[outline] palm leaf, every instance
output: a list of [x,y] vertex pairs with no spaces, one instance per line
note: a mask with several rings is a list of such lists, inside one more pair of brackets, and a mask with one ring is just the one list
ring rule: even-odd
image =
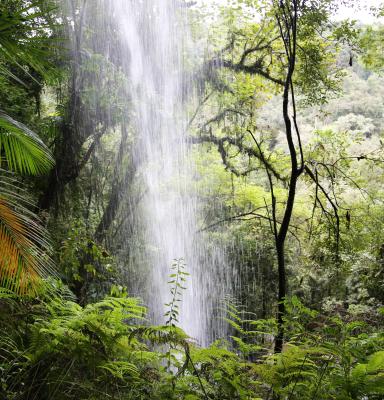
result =
[[0,223],[0,287],[10,290],[19,295],[29,295],[37,292],[43,278],[55,273],[53,263],[49,256],[50,252],[50,244],[47,239],[47,234],[35,215],[27,208],[28,203],[23,200],[22,192],[20,195],[13,191],[14,187],[14,183],[10,178],[3,176],[0,180]]
[[48,148],[36,134],[23,124],[15,120],[0,109],[0,154],[4,153],[7,164],[9,169],[24,174],[37,175],[47,173],[53,165],[53,158]]
[[42,232],[36,222],[30,220],[21,214],[8,203],[6,199],[0,197],[0,244],[1,248],[0,261],[0,286],[21,295],[25,295],[35,293],[41,282],[41,278],[48,275],[52,263],[48,258],[43,249],[40,248],[37,242],[41,241]]
[[[49,60],[50,49],[52,42],[48,37],[52,28],[45,18],[52,9],[47,9],[46,5],[43,1],[39,0],[30,3],[25,7],[16,11],[12,9],[12,13],[0,9],[0,60],[17,66],[31,79],[37,82],[36,78],[29,72],[29,67],[47,79],[54,78],[55,74],[55,70]],[[10,69],[3,65],[0,68],[0,73],[18,81],[25,85]]]

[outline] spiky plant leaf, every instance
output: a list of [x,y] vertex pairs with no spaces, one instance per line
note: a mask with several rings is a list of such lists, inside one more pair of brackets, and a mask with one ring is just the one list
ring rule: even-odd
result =
[[3,153],[9,169],[23,174],[38,175],[46,173],[53,165],[53,159],[49,150],[40,138],[36,134],[23,124],[15,120],[0,109],[0,154]]

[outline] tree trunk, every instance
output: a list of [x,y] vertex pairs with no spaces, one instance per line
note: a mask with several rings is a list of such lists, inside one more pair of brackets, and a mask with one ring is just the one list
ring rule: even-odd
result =
[[[304,164],[300,136],[296,122],[296,110],[293,86],[293,74],[295,69],[296,57],[296,39],[298,8],[297,0],[293,0],[287,4],[279,3],[283,10],[281,16],[276,15],[281,37],[284,43],[288,63],[287,68],[287,74],[285,79],[283,97],[283,114],[291,164],[288,196],[281,225],[275,237],[276,251],[277,252],[279,285],[278,296],[278,308],[277,319],[278,331],[275,340],[275,352],[279,353],[282,351],[284,340],[284,317],[286,312],[285,305],[285,301],[287,292],[286,281],[286,270],[285,247],[286,237],[289,230],[296,194],[297,181],[303,170]],[[293,138],[293,125],[297,136],[301,159],[301,164],[299,168],[297,151]],[[294,126],[289,115],[289,110],[290,98],[292,103]],[[274,213],[273,217],[276,222],[276,216]]]

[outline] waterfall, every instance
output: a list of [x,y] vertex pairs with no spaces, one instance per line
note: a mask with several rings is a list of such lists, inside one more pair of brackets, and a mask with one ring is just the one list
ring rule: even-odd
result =
[[192,336],[204,341],[205,322],[203,317],[204,307],[204,296],[198,284],[199,265],[195,235],[196,229],[196,202],[188,188],[193,172],[190,156],[186,143],[186,115],[183,102],[183,86],[188,83],[183,81],[183,43],[186,38],[185,22],[182,15],[176,16],[176,2],[162,0],[132,1],[116,0],[116,8],[120,28],[129,50],[129,75],[134,119],[133,124],[135,132],[139,137],[136,149],[136,160],[146,192],[141,202],[140,206],[147,244],[145,251],[152,268],[149,280],[147,301],[150,309],[154,314],[156,323],[164,323],[164,304],[170,300],[169,276],[171,265],[174,259],[184,258],[186,267],[190,274],[180,310],[180,325]]
[[[220,318],[219,301],[226,291],[227,274],[223,252],[220,248],[198,233],[202,224],[201,203],[196,188],[199,177],[194,164],[192,150],[188,142],[188,120],[193,111],[193,83],[187,77],[193,75],[194,46],[189,32],[187,13],[180,0],[101,0],[93,6],[104,8],[103,16],[100,20],[90,11],[87,16],[90,29],[97,33],[97,43],[92,45],[115,63],[127,78],[124,88],[123,101],[125,105],[122,118],[127,126],[130,146],[127,156],[131,161],[134,182],[121,193],[125,203],[125,213],[120,214],[126,229],[121,229],[117,241],[121,240],[120,253],[129,254],[131,273],[127,273],[127,282],[132,291],[141,296],[148,307],[153,323],[161,324],[165,322],[166,303],[170,300],[169,274],[173,259],[183,259],[189,274],[182,295],[178,325],[201,344],[206,345],[216,337],[223,335],[223,322]],[[140,187],[140,195],[133,200],[132,192],[138,192]]]

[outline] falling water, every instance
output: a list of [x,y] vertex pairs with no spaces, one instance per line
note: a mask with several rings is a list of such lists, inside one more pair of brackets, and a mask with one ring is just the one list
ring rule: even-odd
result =
[[192,171],[191,161],[185,141],[186,119],[182,96],[185,83],[183,79],[183,43],[185,39],[185,26],[181,14],[178,19],[175,14],[175,2],[161,0],[133,1],[129,2],[118,0],[116,4],[119,17],[120,28],[128,45],[130,62],[129,69],[134,111],[134,125],[139,136],[137,160],[146,189],[141,205],[141,209],[147,241],[146,255],[153,267],[150,279],[148,303],[157,323],[164,322],[164,305],[169,299],[168,277],[172,260],[184,258],[191,275],[188,292],[184,293],[183,306],[180,313],[182,327],[193,337],[203,339],[202,334],[204,330],[203,305],[204,298],[197,282],[198,267],[197,250],[195,241],[196,221],[196,204],[188,189]]
[[[127,77],[126,94],[126,113],[124,117],[135,140],[130,149],[136,185],[132,185],[125,196],[126,208],[131,216],[135,216],[136,223],[131,233],[124,242],[125,251],[129,252],[135,272],[141,274],[145,284],[136,291],[142,296],[152,314],[153,323],[165,323],[166,304],[170,299],[169,273],[174,259],[184,259],[189,276],[186,283],[187,289],[183,291],[179,324],[189,335],[204,346],[223,332],[218,310],[219,302],[226,290],[226,273],[223,253],[218,246],[208,242],[198,233],[202,219],[198,194],[194,188],[199,177],[195,168],[188,138],[188,108],[193,114],[193,83],[185,77],[192,76],[193,44],[188,28],[187,13],[180,0],[99,0],[106,10],[105,17],[111,20],[101,24],[96,21],[88,21],[94,30],[103,30],[108,25],[113,25],[112,30],[120,47],[107,45],[101,47],[110,59],[119,58],[120,67]],[[132,189],[137,187],[144,188],[139,202],[132,201]],[[150,265],[149,273],[144,265]]]

